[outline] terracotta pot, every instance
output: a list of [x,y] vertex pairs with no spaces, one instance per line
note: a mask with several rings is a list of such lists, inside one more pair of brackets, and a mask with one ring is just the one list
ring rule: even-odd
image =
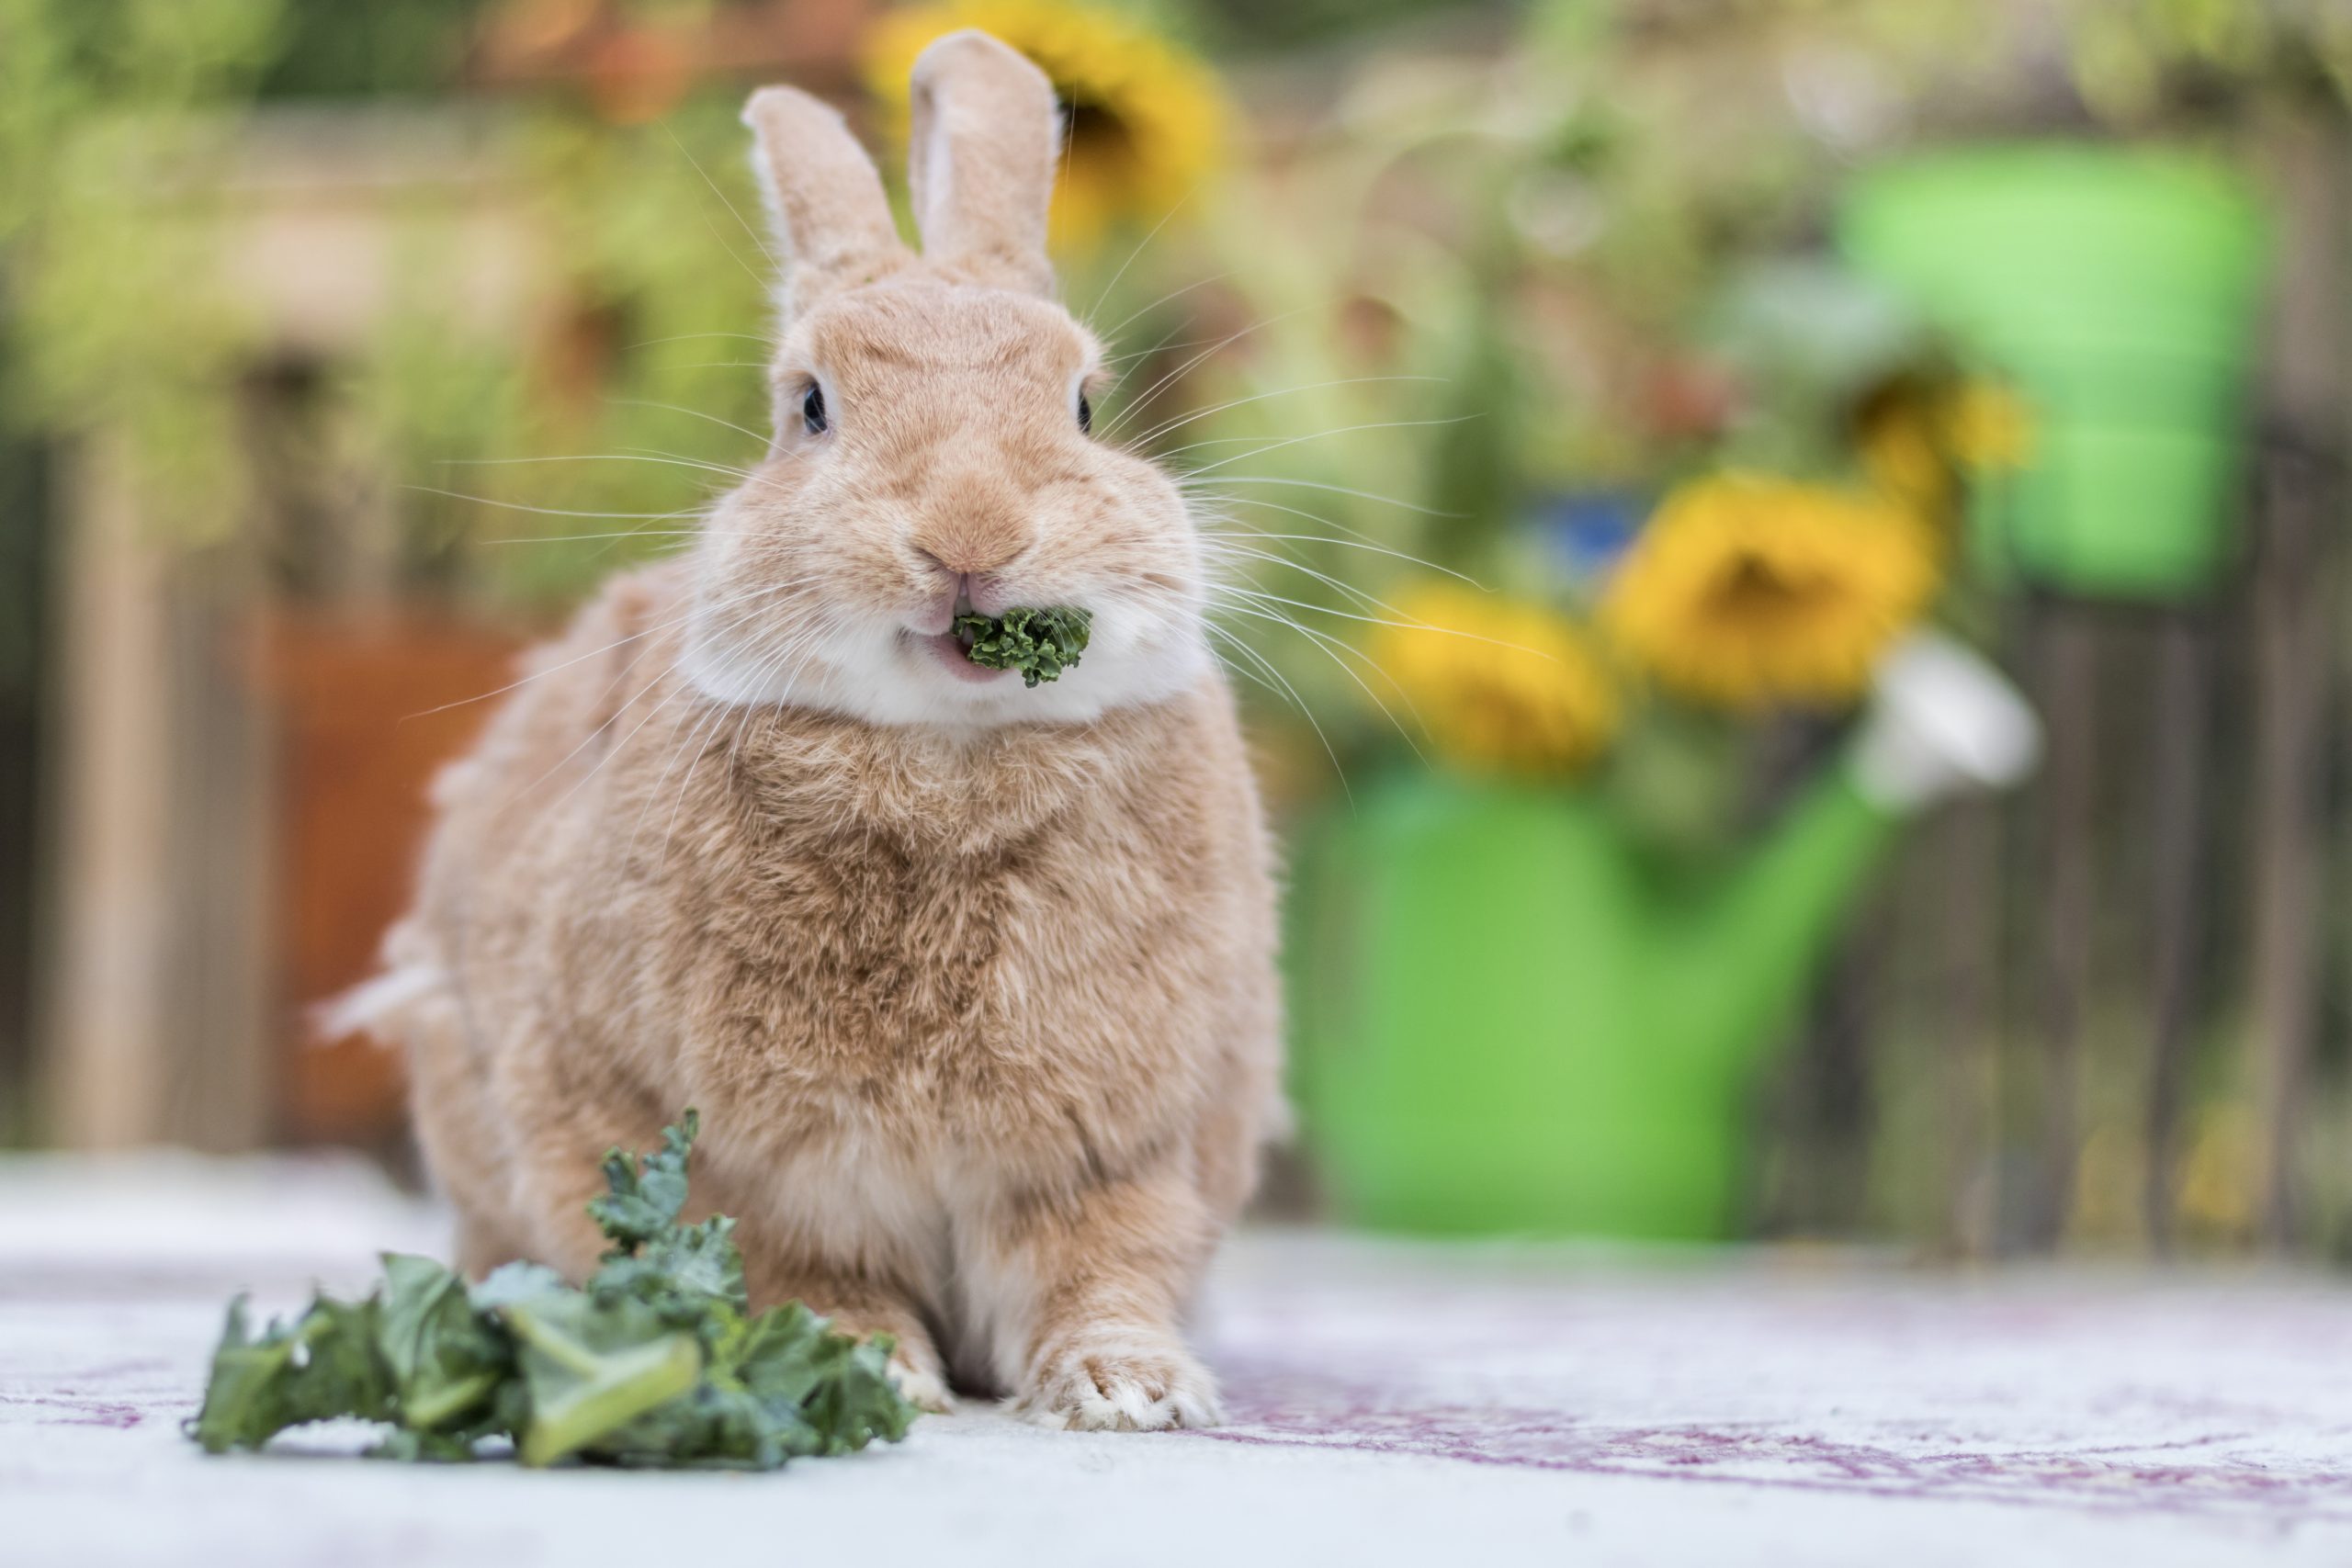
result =
[[285,1140],[386,1146],[398,1143],[405,1122],[403,1066],[398,1055],[362,1038],[320,1039],[313,1025],[316,1005],[371,974],[383,931],[407,907],[428,814],[424,792],[435,772],[470,742],[497,704],[487,696],[507,683],[523,640],[512,632],[407,609],[379,616],[275,615],[257,638],[262,679],[277,712],[277,973],[281,1026],[276,1123]]

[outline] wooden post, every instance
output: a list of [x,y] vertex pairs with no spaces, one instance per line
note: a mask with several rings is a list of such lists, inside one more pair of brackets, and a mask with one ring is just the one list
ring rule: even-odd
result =
[[1934,999],[1946,1092],[1944,1247],[1952,1257],[1990,1257],[1996,1247],[2000,1207],[2001,1091],[1999,1007],[1996,981],[2000,969],[2000,897],[2003,841],[2001,804],[1994,800],[1966,800],[1948,807],[1938,830]]
[[231,640],[247,605],[245,564],[230,550],[199,571],[157,535],[123,444],[101,433],[84,441],[71,462],[61,560],[60,761],[50,781],[50,810],[59,826],[53,881],[59,904],[47,1013],[45,1077],[54,1140],[69,1147],[114,1148],[166,1141],[220,1150],[256,1146],[267,1133],[269,807],[266,729]]
[[65,477],[60,592],[60,763],[49,793],[58,830],[58,931],[49,961],[54,978],[46,996],[49,1095],[56,1141],[68,1146],[112,1149],[148,1141],[159,1134],[168,1066],[168,1013],[170,715],[164,559],[141,536],[134,483],[121,442],[89,437],[72,453]]
[[2338,433],[2345,405],[2346,163],[2335,118],[2300,114],[2274,128],[2267,140],[2282,228],[2270,344],[2267,409],[2274,425],[2261,461],[2262,515],[2253,586],[2256,681],[2254,942],[2255,1087],[2260,1134],[2256,1176],[2263,1242],[2273,1250],[2290,1247],[2301,1231],[2300,1134],[2320,1004],[2321,753],[2332,651],[2327,615],[2332,533],[2343,523]]
[[2031,1250],[2053,1250],[2063,1238],[2073,1213],[2079,1160],[2083,1019],[2091,979],[2096,855],[2097,642],[2089,610],[2080,604],[2044,599],[2036,616],[2049,748],[2041,837],[2045,879],[2038,926],[2041,944],[2043,1028],[2037,1089],[2041,1134],[2036,1185],[2024,1213],[2022,1242]]
[[2198,972],[2202,934],[2205,781],[2211,679],[2211,630],[2202,614],[2178,611],[2166,614],[2161,626],[2154,711],[2151,716],[2154,746],[2153,1003],[2143,1199],[2144,1221],[2152,1247],[2160,1254],[2169,1251],[2174,1218],[2174,1172],[2180,1112],[2199,993]]

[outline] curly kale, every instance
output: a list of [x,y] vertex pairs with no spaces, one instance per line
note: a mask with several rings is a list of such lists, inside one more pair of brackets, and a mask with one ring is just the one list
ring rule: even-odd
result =
[[1057,679],[1064,671],[1076,666],[1091,637],[1091,612],[1079,608],[1015,608],[996,618],[969,613],[956,616],[952,630],[964,644],[969,661],[988,668],[1019,671],[1027,688]]
[[511,1263],[473,1285],[429,1258],[386,1254],[384,1283],[357,1303],[319,1295],[299,1317],[252,1333],[242,1297],[231,1305],[202,1407],[187,1429],[208,1451],[259,1448],[278,1431],[308,1422],[352,1416],[389,1426],[375,1457],[448,1461],[482,1458],[485,1439],[506,1438],[526,1466],[573,1461],[639,1467],[774,1469],[794,1457],[840,1454],[903,1437],[915,1413],[888,1378],[888,1337],[855,1341],[798,1302],[751,1314],[731,1218],[684,1224],[687,1162],[699,1121],[690,1110],[656,1151],[634,1161],[616,1149],[603,1162],[608,1190],[588,1207],[612,1246],[583,1289],[538,1264]]

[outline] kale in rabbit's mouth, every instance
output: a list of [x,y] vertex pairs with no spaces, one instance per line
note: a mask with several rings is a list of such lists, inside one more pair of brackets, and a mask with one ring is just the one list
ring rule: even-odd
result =
[[1038,609],[1014,607],[997,618],[972,613],[957,614],[951,627],[971,662],[987,668],[1019,671],[1027,688],[1056,680],[1066,670],[1076,666],[1090,638],[1091,612],[1081,608],[1056,607]]

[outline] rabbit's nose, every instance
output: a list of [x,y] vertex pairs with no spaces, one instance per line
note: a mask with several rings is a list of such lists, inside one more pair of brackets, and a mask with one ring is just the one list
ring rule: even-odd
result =
[[1031,529],[1026,519],[1011,513],[964,512],[933,521],[918,531],[911,543],[919,553],[951,575],[966,579],[984,576],[1003,567],[1022,553],[1030,544]]

